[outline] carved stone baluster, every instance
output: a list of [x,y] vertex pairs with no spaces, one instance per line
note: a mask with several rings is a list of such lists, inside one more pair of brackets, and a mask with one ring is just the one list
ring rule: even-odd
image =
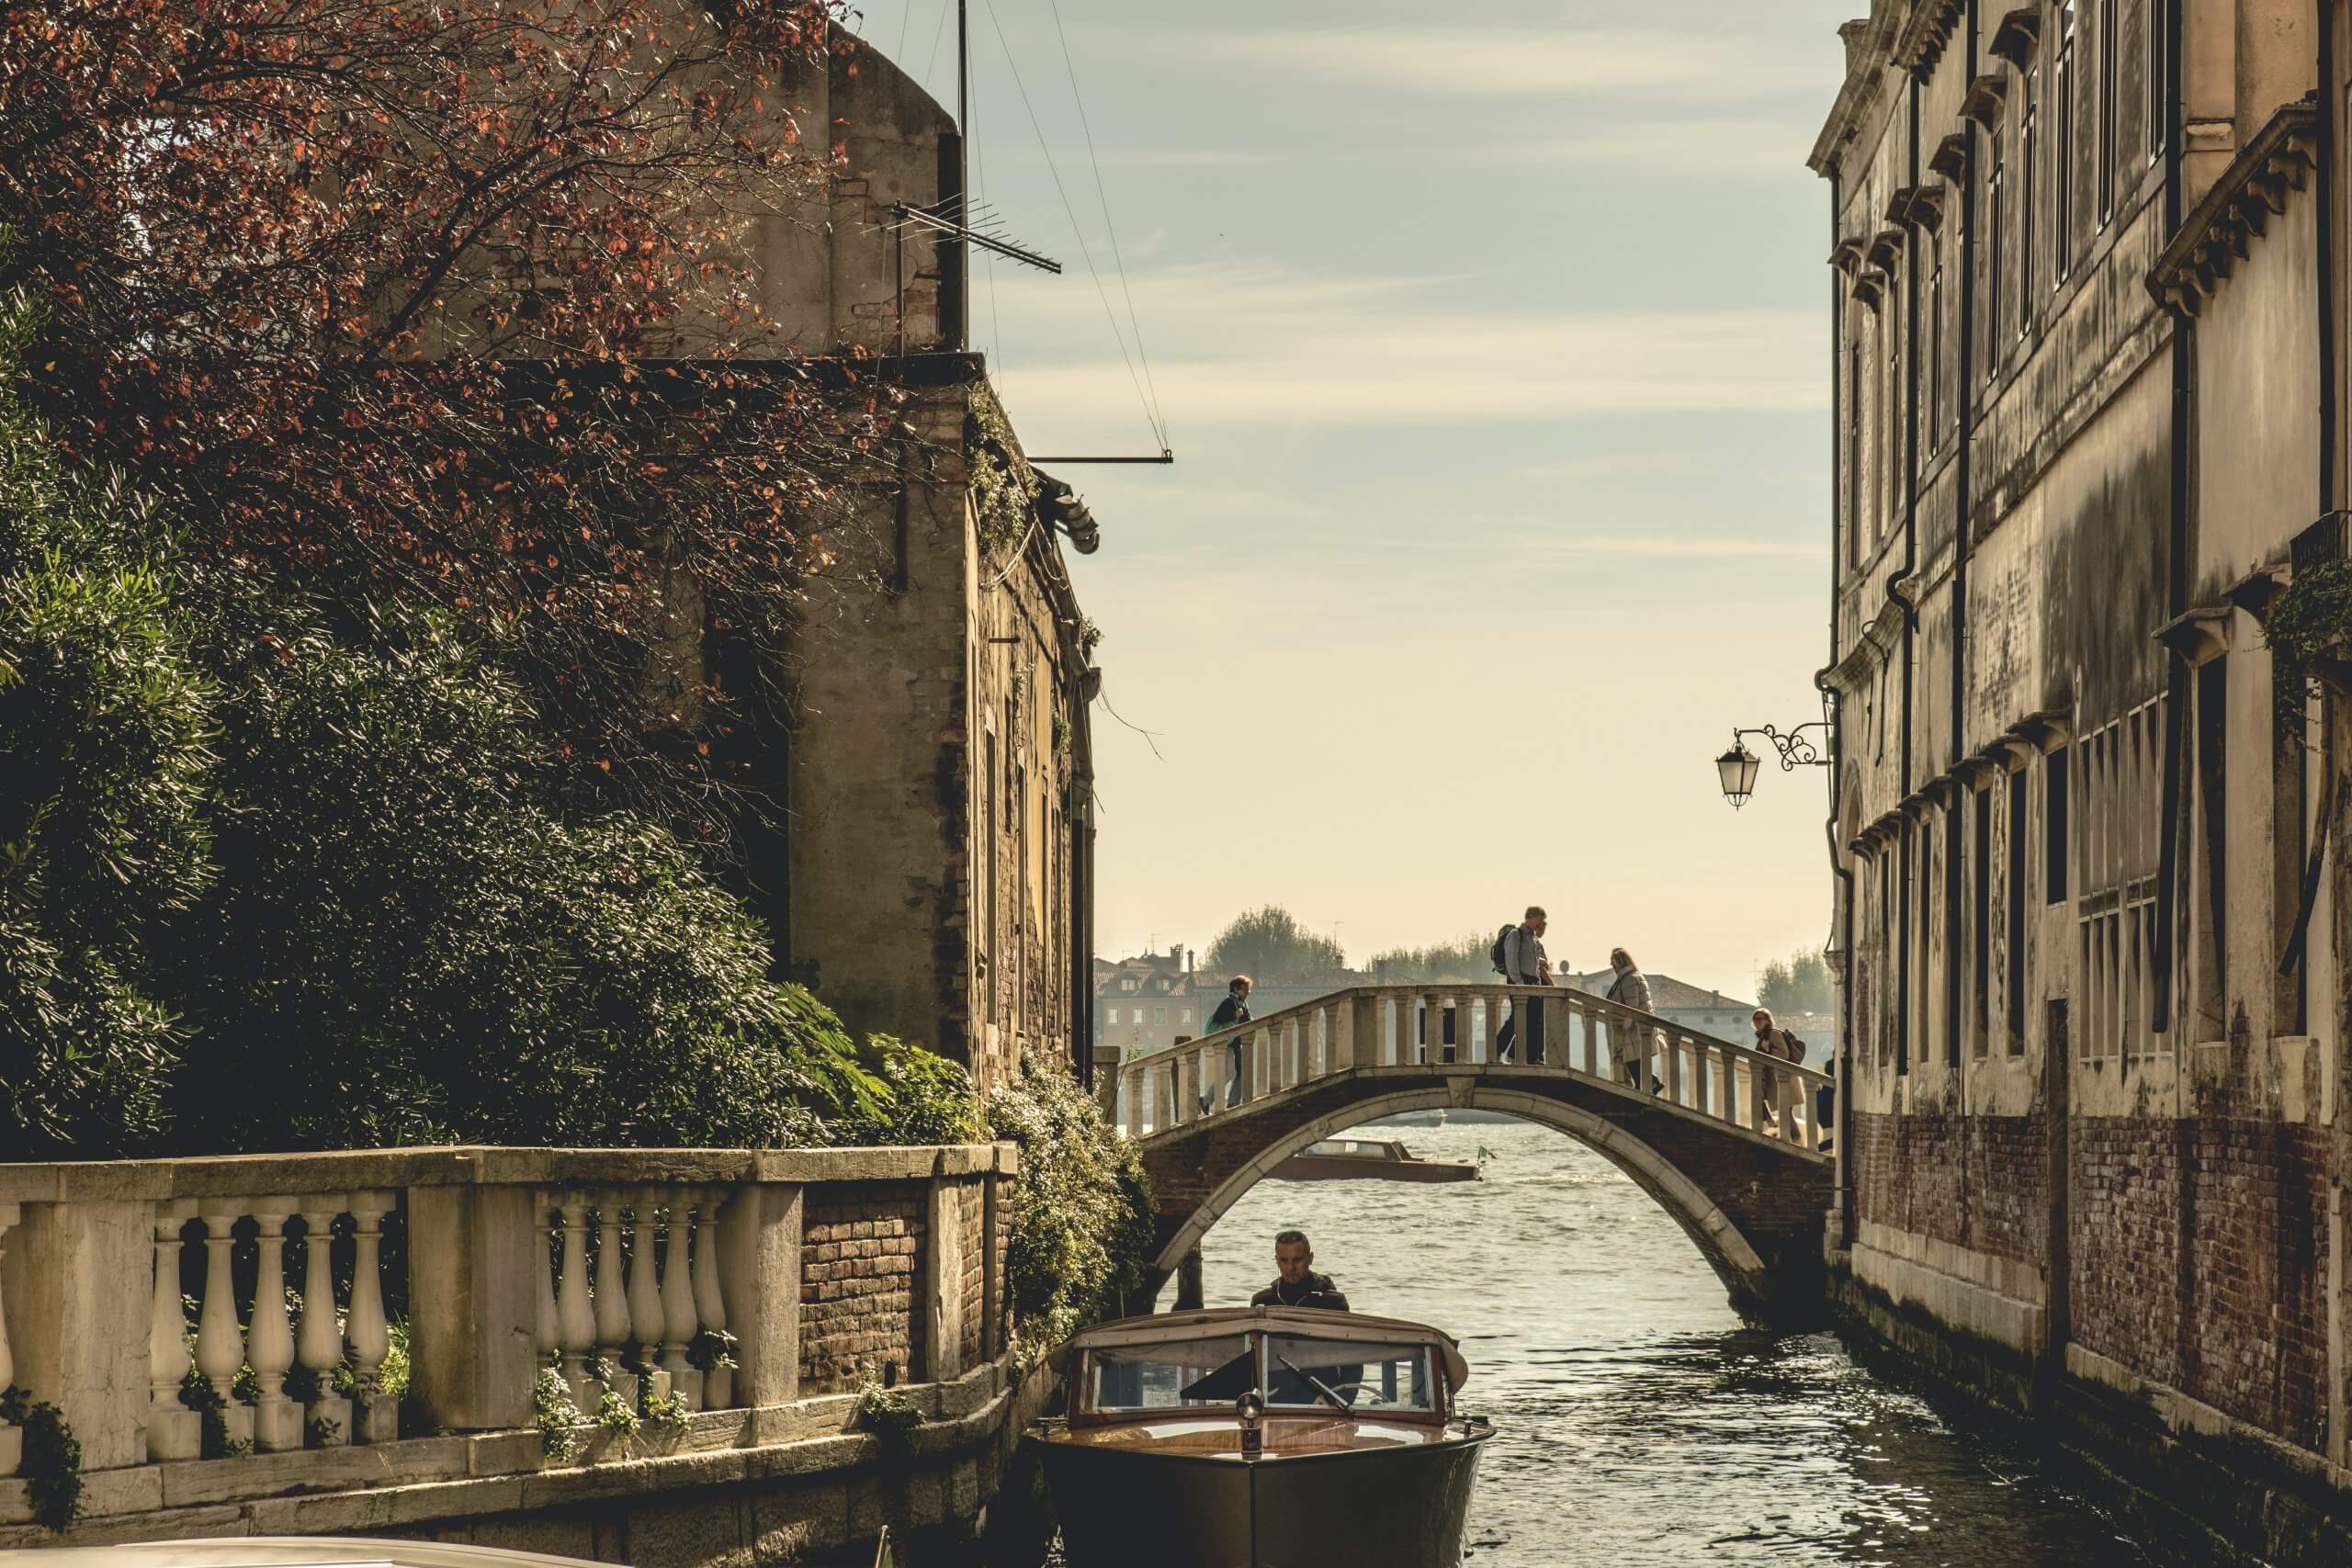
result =
[[562,1354],[563,1371],[576,1403],[585,1411],[593,1411],[594,1402],[590,1393],[593,1382],[587,1368],[589,1354],[596,1340],[597,1327],[589,1286],[586,1245],[588,1202],[582,1194],[569,1193],[556,1209],[562,1229],[562,1274],[559,1293],[559,1345]]
[[561,1359],[561,1330],[556,1294],[555,1260],[549,1242],[554,1202],[553,1194],[543,1190],[535,1193],[532,1268],[536,1278],[537,1301],[535,1322],[535,1339],[541,1367],[559,1367]]
[[201,1210],[207,1258],[205,1295],[200,1308],[195,1359],[198,1371],[209,1381],[223,1404],[221,1416],[229,1443],[251,1443],[254,1434],[254,1412],[236,1398],[232,1385],[245,1358],[236,1311],[232,1269],[232,1230],[243,1209],[236,1201],[225,1201]]
[[[615,1375],[614,1391],[633,1406],[637,1398],[637,1377],[622,1362],[630,1337],[629,1294],[625,1274],[622,1214],[626,1196],[615,1190],[596,1194],[597,1246],[594,1298],[595,1357],[610,1364]],[[601,1389],[592,1389],[582,1408],[592,1415],[601,1396]]]
[[382,1302],[380,1249],[382,1220],[394,1207],[390,1195],[379,1191],[354,1191],[345,1203],[355,1222],[355,1264],[347,1330],[356,1387],[354,1440],[369,1444],[397,1440],[399,1401],[381,1390],[381,1366],[390,1350],[390,1337]]
[[664,1336],[664,1313],[657,1280],[654,1212],[662,1201],[657,1189],[646,1188],[636,1191],[633,1203],[632,1254],[628,1273],[628,1305],[632,1334],[647,1372],[642,1375],[655,1395],[670,1393],[666,1377],[657,1369],[656,1355]]
[[1578,1010],[1581,1036],[1580,1041],[1582,1069],[1587,1076],[1611,1077],[1601,1059],[1598,1033],[1598,1017],[1592,1010],[1579,1007]]
[[[146,1427],[147,1454],[151,1462],[198,1458],[200,1452],[202,1417],[180,1400],[180,1389],[192,1365],[187,1343],[181,1288],[181,1232],[191,1212],[185,1202],[158,1202],[153,1222],[154,1263],[150,1326],[150,1367],[151,1398]],[[5,1321],[0,1321],[0,1378],[5,1378],[6,1356]],[[10,1472],[12,1466],[0,1461],[0,1475]]]
[[254,1410],[254,1441],[257,1451],[285,1451],[301,1448],[303,1411],[284,1393],[284,1381],[295,1363],[295,1342],[287,1304],[284,1270],[285,1224],[299,1201],[291,1197],[265,1197],[254,1201],[258,1264],[246,1359],[253,1370],[257,1391]]
[[1677,1105],[1683,1103],[1683,1055],[1685,1041],[1681,1035],[1674,1034],[1664,1037],[1665,1059],[1666,1098]]
[[1690,1041],[1692,1066],[1692,1107],[1703,1115],[1713,1114],[1711,1098],[1711,1050],[1704,1041],[1695,1038]]
[[[20,1428],[0,1418],[0,1476],[15,1474],[21,1461],[22,1434]],[[0,1391],[8,1388],[14,1382],[13,1354],[8,1340],[5,1296],[0,1296]],[[0,1241],[20,1221],[21,1209],[17,1203],[0,1203]],[[0,1245],[0,1263],[5,1263],[6,1248]],[[176,1323],[176,1292],[175,1288],[175,1319]]]
[[1122,1084],[1125,1098],[1125,1122],[1129,1138],[1139,1138],[1144,1135],[1144,1100],[1139,1073],[1132,1067],[1122,1071]]
[[352,1440],[353,1403],[335,1393],[332,1379],[345,1354],[344,1334],[337,1316],[332,1268],[333,1222],[341,1209],[340,1196],[311,1197],[300,1212],[305,1224],[305,1266],[301,1315],[297,1346],[300,1363],[316,1378],[317,1394],[308,1406],[306,1420],[319,1425],[322,1447],[343,1446]]
[[[692,1409],[702,1409],[701,1376],[686,1360],[686,1350],[697,1330],[697,1314],[689,1261],[691,1205],[696,1201],[693,1190],[673,1189],[668,1194],[663,1229],[663,1256],[660,1299],[662,1327],[661,1337],[661,1368],[669,1377],[671,1391]],[[650,1263],[650,1254],[641,1254],[648,1267]]]
[[[722,1212],[729,1195],[725,1189],[707,1189],[697,1201],[693,1250],[692,1279],[695,1312],[702,1329],[723,1335],[728,1324],[718,1264],[722,1247]],[[704,1374],[703,1407],[715,1410],[733,1406],[732,1371],[716,1366]]]

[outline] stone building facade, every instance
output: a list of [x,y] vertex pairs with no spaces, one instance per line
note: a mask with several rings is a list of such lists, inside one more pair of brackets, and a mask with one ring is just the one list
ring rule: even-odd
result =
[[[965,351],[966,244],[907,210],[953,218],[959,212],[960,152],[955,120],[899,67],[851,34],[836,31],[828,71],[788,85],[800,144],[833,149],[831,181],[804,206],[755,219],[745,232],[761,309],[804,354],[783,372],[875,389],[888,432],[835,479],[840,509],[824,520],[823,565],[810,581],[787,668],[768,671],[786,707],[760,770],[787,828],[752,830],[752,897],[774,933],[779,970],[807,983],[854,1030],[918,1041],[967,1065],[985,1092],[1033,1048],[1090,1071],[1092,796],[1089,718],[1096,635],[1077,604],[1061,544],[1093,549],[1094,523],[1069,485],[1030,466],[979,355]],[[685,324],[677,349],[692,354],[697,328]]]
[[2191,1517],[2277,1561],[2345,1561],[2352,1501],[2346,1447],[2346,1088],[2345,894],[2337,705],[2273,658],[2265,622],[2301,574],[2341,554],[2343,201],[2336,166],[2347,23],[2341,0],[1883,0],[1845,28],[1846,79],[1810,161],[1829,186],[1836,525],[1830,660],[1818,676],[1837,712],[1833,820],[1844,987],[1839,1195],[1828,1243],[1862,1318],[1967,1382],[2036,1410]]

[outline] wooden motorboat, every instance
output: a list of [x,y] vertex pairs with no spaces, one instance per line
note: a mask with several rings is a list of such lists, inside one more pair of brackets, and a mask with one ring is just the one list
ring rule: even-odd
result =
[[1319,1141],[1286,1159],[1271,1173],[1272,1179],[1287,1180],[1376,1179],[1419,1182],[1443,1182],[1481,1179],[1483,1168],[1476,1162],[1424,1159],[1412,1154],[1400,1140],[1333,1138]]
[[1069,1568],[1456,1568],[1480,1446],[1493,1430],[1483,1418],[1461,1416],[1454,1399],[1468,1372],[1455,1341],[1436,1329],[1400,1320],[1300,1308],[1255,1307],[1135,1317],[1084,1330],[1048,1358],[1067,1382],[1069,1415],[1032,1427],[1060,1520]]

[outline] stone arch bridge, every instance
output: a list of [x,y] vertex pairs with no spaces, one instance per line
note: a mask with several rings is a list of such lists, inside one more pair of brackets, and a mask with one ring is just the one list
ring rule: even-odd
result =
[[[1121,1065],[1122,1112],[1153,1182],[1158,1235],[1146,1291],[1153,1295],[1238,1197],[1304,1147],[1347,1127],[1384,1116],[1437,1108],[1495,1110],[1555,1129],[1608,1157],[1676,1220],[1723,1280],[1736,1308],[1754,1319],[1784,1320],[1810,1315],[1821,1303],[1822,1235],[1834,1178],[1826,1120],[1816,1121],[1830,1077],[1583,993],[1552,987],[1360,987]],[[1521,1014],[1514,1061],[1500,1060],[1497,1037],[1514,1010]],[[1634,1088],[1624,1065],[1645,1057],[1658,1090]],[[1234,1045],[1239,1047],[1238,1102],[1228,1106]]]

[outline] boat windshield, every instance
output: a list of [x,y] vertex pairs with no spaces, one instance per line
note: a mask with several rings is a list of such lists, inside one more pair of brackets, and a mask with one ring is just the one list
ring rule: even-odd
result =
[[1202,1405],[1230,1406],[1235,1398],[1257,1386],[1255,1359],[1249,1334],[1233,1335],[1161,1344],[1097,1348],[1089,1352],[1091,1370],[1091,1407],[1096,1411],[1170,1410]]
[[1330,1408],[1332,1397],[1352,1409],[1430,1412],[1435,1409],[1432,1369],[1428,1346],[1390,1341],[1341,1341],[1328,1338],[1270,1335],[1265,1341],[1268,1405]]

